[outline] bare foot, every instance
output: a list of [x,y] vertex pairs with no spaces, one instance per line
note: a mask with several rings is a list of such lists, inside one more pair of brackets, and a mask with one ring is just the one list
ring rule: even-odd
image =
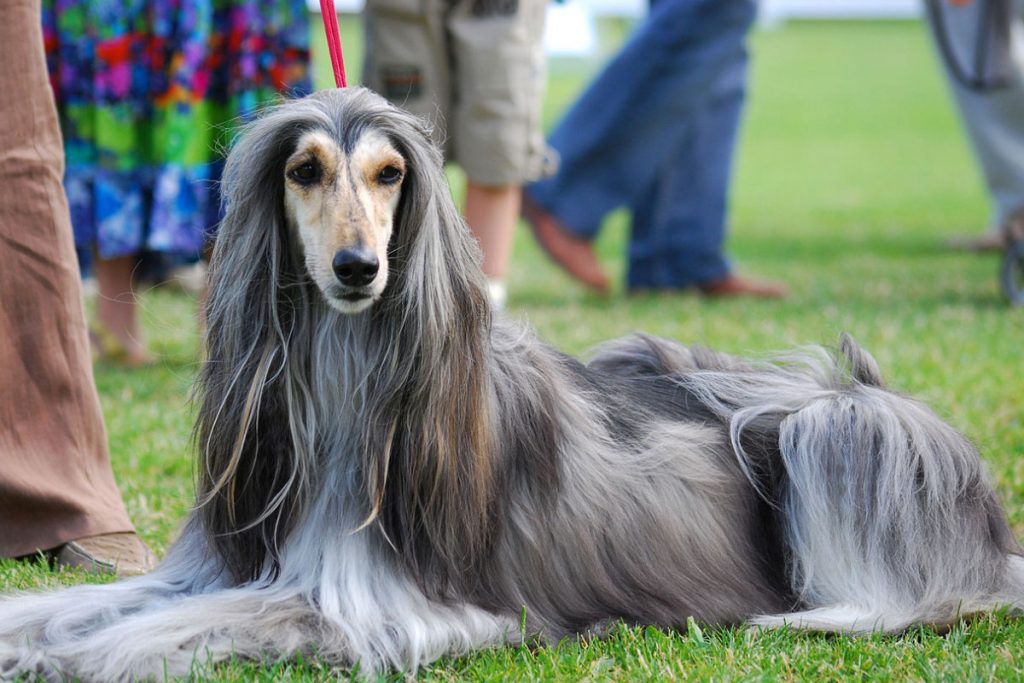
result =
[[603,271],[598,261],[591,242],[571,235],[557,219],[524,194],[522,213],[524,218],[530,226],[537,241],[551,259],[572,277],[590,289],[602,295],[608,295],[611,289],[609,279]]

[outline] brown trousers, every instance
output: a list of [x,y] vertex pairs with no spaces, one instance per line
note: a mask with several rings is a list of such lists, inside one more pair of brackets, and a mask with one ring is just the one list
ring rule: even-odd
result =
[[45,64],[41,28],[40,0],[0,0],[0,557],[14,557],[52,548],[74,539],[97,534],[133,530],[112,475],[103,420],[95,387],[68,207],[62,185],[63,151],[57,116]]

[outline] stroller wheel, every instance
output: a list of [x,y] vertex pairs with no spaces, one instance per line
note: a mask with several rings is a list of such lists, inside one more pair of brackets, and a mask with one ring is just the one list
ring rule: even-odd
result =
[[1005,252],[1002,270],[1002,283],[1004,292],[1011,306],[1016,307],[1024,307],[1024,241],[1011,241]]

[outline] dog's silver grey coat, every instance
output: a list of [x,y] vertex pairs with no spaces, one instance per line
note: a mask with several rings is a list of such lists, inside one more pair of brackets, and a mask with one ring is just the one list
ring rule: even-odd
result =
[[[438,154],[420,122],[365,90],[325,92],[269,110],[246,129],[230,154],[224,179],[228,210],[214,256],[206,363],[199,383],[199,503],[164,563],[151,575],[118,583],[15,598],[0,603],[0,670],[103,681],[184,673],[233,656],[274,659],[309,652],[364,673],[418,667],[439,657],[518,639],[524,609],[527,632],[552,639],[600,627],[611,619],[675,628],[691,617],[709,624],[781,624],[857,633],[952,621],[960,614],[1022,603],[1024,566],[974,447],[923,406],[883,388],[875,361],[846,338],[832,355],[816,349],[770,363],[750,362],[649,337],[626,339],[599,350],[586,366],[538,342],[528,331],[490,317],[475,248],[449,197]],[[328,133],[346,150],[369,128],[384,132],[400,150],[408,165],[391,248],[391,278],[382,299],[363,314],[344,316],[329,307],[304,271],[301,249],[283,217],[282,164],[300,135],[314,128]]]

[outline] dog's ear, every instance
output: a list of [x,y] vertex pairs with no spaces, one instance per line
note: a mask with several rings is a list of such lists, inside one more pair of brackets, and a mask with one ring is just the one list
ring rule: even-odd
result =
[[490,308],[486,296],[478,246],[453,203],[439,154],[420,121],[397,111],[380,122],[405,157],[407,168],[391,246],[391,278],[382,300],[373,310],[374,347],[381,349],[381,371],[372,380],[371,414],[366,421],[366,470],[372,513],[399,551],[400,558],[425,587],[434,588],[473,572],[473,562],[482,556],[490,536],[494,478],[491,469],[491,400],[486,371],[490,330]]
[[210,542],[238,582],[259,578],[266,568],[278,570],[278,550],[297,517],[297,507],[305,498],[292,491],[310,457],[300,451],[303,443],[292,438],[292,430],[301,430],[305,418],[301,405],[287,399],[288,340],[297,328],[307,324],[311,303],[307,288],[293,286],[305,277],[298,249],[285,229],[283,209],[283,166],[298,137],[317,119],[319,111],[295,101],[283,107],[270,109],[243,130],[227,158],[222,188],[226,214],[220,226],[212,259],[205,343],[206,359],[197,385],[199,409],[194,437],[200,456],[197,471],[198,507]]

